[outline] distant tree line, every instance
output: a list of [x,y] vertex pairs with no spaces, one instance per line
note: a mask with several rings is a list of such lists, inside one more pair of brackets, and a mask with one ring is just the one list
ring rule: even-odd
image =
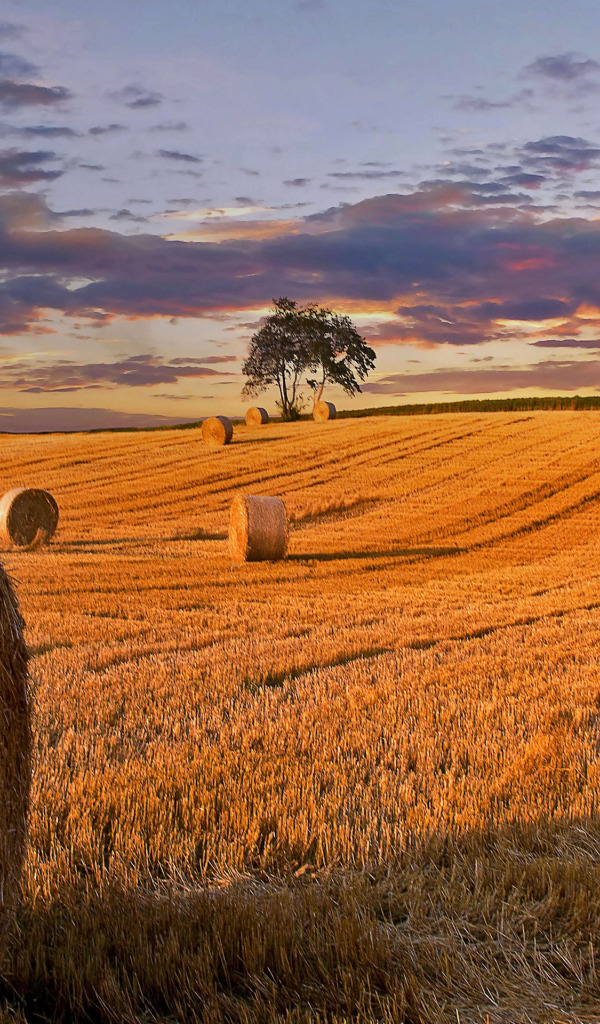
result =
[[338,411],[337,417],[357,417],[378,415],[403,416],[461,412],[527,411],[544,410],[587,410],[600,409],[600,397],[576,395],[572,397],[563,396],[531,397],[500,399],[480,399],[420,404],[412,404],[378,407],[359,410]]

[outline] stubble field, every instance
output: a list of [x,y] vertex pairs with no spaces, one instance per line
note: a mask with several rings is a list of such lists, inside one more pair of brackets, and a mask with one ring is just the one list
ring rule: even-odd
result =
[[[2,983],[5,1020],[192,1022],[452,1022],[600,1021],[600,672],[600,416],[592,411],[375,418],[237,429],[228,449],[207,449],[198,430],[2,438],[0,491],[21,485],[50,489],[61,507],[60,529],[49,549],[3,556],[18,588],[32,653],[36,758],[24,900],[11,970]],[[238,492],[281,496],[291,519],[289,557],[284,563],[232,565],[226,543],[229,504]]]

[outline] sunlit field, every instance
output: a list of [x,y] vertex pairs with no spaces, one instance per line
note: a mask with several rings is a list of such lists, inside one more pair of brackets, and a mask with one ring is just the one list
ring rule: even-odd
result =
[[[61,506],[60,528],[48,549],[5,555],[5,565],[16,580],[31,649],[35,721],[35,767],[28,861],[13,964],[2,985],[6,1021],[281,1022],[455,1022],[600,1021],[600,416],[594,412],[523,412],[350,420],[237,428],[230,447],[209,450],[197,430],[91,435],[3,436],[0,451],[0,492],[21,485],[48,488]],[[227,552],[228,506],[237,492],[283,497],[291,522],[287,561],[232,565]]]

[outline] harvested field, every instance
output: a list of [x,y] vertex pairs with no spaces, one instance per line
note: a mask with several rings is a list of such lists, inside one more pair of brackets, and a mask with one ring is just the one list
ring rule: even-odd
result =
[[[6,1020],[312,1023],[600,1021],[600,420],[596,412],[522,412],[268,424],[259,433],[240,424],[229,447],[210,450],[199,431],[2,437],[0,493],[20,485],[52,492],[62,512],[58,532],[46,549],[5,554],[6,569],[15,577],[30,644],[36,708],[30,850],[13,968],[2,984]],[[227,551],[228,507],[239,492],[281,496],[291,519],[288,558],[284,562],[231,564]]]

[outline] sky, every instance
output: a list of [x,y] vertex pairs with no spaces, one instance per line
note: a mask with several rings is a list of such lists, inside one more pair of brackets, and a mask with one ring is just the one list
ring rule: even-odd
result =
[[[245,413],[242,366],[251,338],[280,295],[346,313],[377,353],[376,366],[354,400],[331,387],[323,397],[345,408],[481,397],[600,394],[600,20],[596,0],[453,0],[161,0],[3,0],[0,16],[0,430],[65,430],[109,426],[141,426]],[[276,412],[273,388],[257,401]]]

